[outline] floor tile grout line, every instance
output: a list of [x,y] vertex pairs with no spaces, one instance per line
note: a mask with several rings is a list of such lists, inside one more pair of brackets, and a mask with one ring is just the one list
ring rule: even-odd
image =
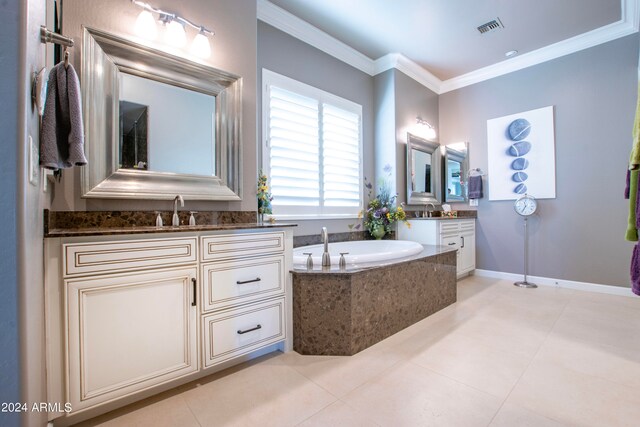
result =
[[204,427],[200,420],[195,413],[189,404],[188,400],[184,397],[184,392],[181,392],[180,396],[184,402],[189,411],[192,415],[196,422],[200,427]]
[[[491,424],[502,409],[504,405],[511,395],[513,391],[518,385],[528,370],[553,331],[557,323],[566,309],[566,308],[573,297],[571,295],[564,304],[558,315],[544,338],[533,356],[532,356],[527,365],[513,385],[501,404],[497,411],[492,418],[487,427],[491,425]],[[549,419],[546,415],[540,414],[534,411],[530,411],[544,417]]]

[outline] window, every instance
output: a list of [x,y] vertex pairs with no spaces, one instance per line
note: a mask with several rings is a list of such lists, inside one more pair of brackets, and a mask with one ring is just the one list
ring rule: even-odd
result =
[[263,70],[264,93],[263,98],[263,169],[269,177],[272,199],[273,216],[301,219],[323,217],[355,217],[362,208],[362,109],[360,105],[267,70]]

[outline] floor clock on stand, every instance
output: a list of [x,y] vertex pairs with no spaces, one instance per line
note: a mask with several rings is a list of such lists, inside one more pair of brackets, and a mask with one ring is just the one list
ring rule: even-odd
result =
[[526,194],[516,200],[514,206],[516,213],[523,217],[524,221],[524,280],[513,283],[515,286],[527,288],[535,288],[538,286],[527,281],[528,267],[528,228],[527,226],[528,218],[536,212],[537,208],[537,203],[534,197]]

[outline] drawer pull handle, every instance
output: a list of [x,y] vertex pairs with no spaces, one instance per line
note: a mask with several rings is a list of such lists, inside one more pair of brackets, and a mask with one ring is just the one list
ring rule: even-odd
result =
[[461,236],[462,244],[461,248],[464,248],[465,246],[465,241],[463,236]]
[[448,243],[449,246],[451,246],[455,245],[455,242],[452,242]]
[[255,279],[243,281],[236,281],[237,285],[247,284],[250,283],[262,281],[261,280],[260,276]]
[[194,306],[198,305],[197,304],[197,282],[195,278],[192,278],[193,294],[193,300],[191,305]]
[[237,334],[243,334],[257,330],[261,329],[263,327],[259,324],[254,327],[254,328],[249,329],[242,331],[244,330],[237,330]]

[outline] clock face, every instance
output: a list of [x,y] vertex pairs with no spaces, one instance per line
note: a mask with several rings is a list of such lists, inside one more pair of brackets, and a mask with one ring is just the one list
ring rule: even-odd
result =
[[537,207],[537,202],[530,196],[525,195],[517,200],[516,201],[514,206],[515,210],[519,215],[526,216],[532,215],[536,211]]

